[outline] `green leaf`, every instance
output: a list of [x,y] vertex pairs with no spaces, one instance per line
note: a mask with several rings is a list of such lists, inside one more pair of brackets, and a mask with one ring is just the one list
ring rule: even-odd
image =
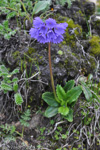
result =
[[12,82],[17,82],[18,80],[18,78],[16,77],[14,78],[13,78]]
[[2,90],[11,91],[12,91],[12,86],[5,83],[1,83],[0,87],[1,87]]
[[90,101],[91,97],[92,99],[92,94],[90,90],[85,83],[81,82],[81,85],[83,86],[81,86],[84,94],[87,101]]
[[12,75],[18,73],[19,73],[19,69],[14,69],[11,73]]
[[6,30],[8,27],[9,29],[8,24],[8,20],[5,20],[3,23],[3,24]]
[[65,100],[66,96],[66,94],[64,90],[61,86],[62,85],[57,85],[56,88],[56,93],[58,97],[59,100]]
[[18,85],[16,81],[13,85],[13,89],[16,93],[18,90]]
[[61,106],[63,107],[59,107],[58,109],[58,113],[60,113],[60,114],[65,116],[66,115],[69,113],[69,108],[67,107]]
[[12,124],[10,134],[12,134],[16,131],[16,127],[13,125]]
[[46,109],[45,114],[45,116],[48,118],[55,116],[58,112],[58,107],[54,107],[50,106]]
[[75,83],[75,81],[73,80],[69,80],[71,81],[66,82],[66,85],[64,87],[65,92],[67,92],[73,88]]
[[15,101],[16,105],[20,105],[24,102],[23,101],[21,94],[17,93],[13,96],[15,97]]
[[23,16],[27,16],[27,13],[25,12],[21,12],[20,16],[25,17]]
[[4,72],[2,72],[1,74],[0,72],[0,77],[3,76],[8,76],[8,73]]
[[4,30],[4,28],[2,24],[0,24],[0,32]]
[[30,124],[22,119],[20,119],[21,126],[22,124],[24,127],[28,127],[29,125]]
[[70,107],[69,110],[69,112],[67,116],[64,116],[64,118],[68,120],[70,122],[74,121],[73,120],[73,111]]
[[12,29],[9,33],[10,36],[14,36],[16,32],[16,28],[15,30],[12,31]]
[[76,86],[78,87],[75,87],[68,91],[66,95],[67,104],[70,105],[74,102],[76,102],[78,98],[82,92],[81,86]]
[[11,80],[7,80],[8,85],[9,84],[13,82]]
[[5,73],[9,73],[8,72],[7,68],[3,65],[0,65],[0,71]]
[[42,99],[49,105],[54,107],[59,106],[58,102],[56,101],[53,93],[49,92],[46,92],[42,94]]
[[17,14],[14,10],[13,12],[10,12],[7,16],[6,18],[9,19],[13,17]]
[[90,81],[93,79],[93,75],[91,74],[89,74],[87,78],[89,82]]
[[41,11],[45,10],[50,4],[51,0],[45,1],[47,0],[42,0],[44,1],[40,1],[36,3],[35,4],[35,5],[33,9],[33,14],[36,14],[40,12]]
[[5,34],[4,37],[4,38],[8,40],[12,37],[8,34]]

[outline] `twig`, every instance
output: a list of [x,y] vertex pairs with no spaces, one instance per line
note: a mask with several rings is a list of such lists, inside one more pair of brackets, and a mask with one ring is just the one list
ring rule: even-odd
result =
[[59,124],[65,123],[65,121],[59,121],[61,122],[57,122],[55,125],[54,129],[49,133],[46,135],[49,135],[53,133],[54,133],[54,132]]
[[39,72],[37,72],[37,73],[29,78],[23,78],[18,81],[19,82],[23,80],[27,81],[28,80],[32,79],[33,78],[39,74]]

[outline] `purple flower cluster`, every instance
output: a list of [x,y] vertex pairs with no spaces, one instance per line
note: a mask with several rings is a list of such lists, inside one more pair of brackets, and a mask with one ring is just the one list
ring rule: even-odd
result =
[[51,42],[52,43],[56,43],[56,44],[61,42],[63,41],[63,37],[62,35],[65,31],[66,27],[68,27],[68,24],[67,23],[63,23],[57,24],[55,20],[51,18],[47,19],[44,23],[39,17],[36,17],[33,22],[33,28],[31,28],[29,33],[33,39],[34,38],[37,39],[38,42],[43,43],[47,43]]

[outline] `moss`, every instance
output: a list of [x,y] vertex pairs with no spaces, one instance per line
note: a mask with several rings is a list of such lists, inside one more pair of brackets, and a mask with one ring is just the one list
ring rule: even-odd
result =
[[15,59],[20,55],[20,52],[19,51],[15,51],[12,55]]
[[94,70],[96,67],[96,61],[95,63],[94,59],[91,58],[89,61],[91,64],[91,68]]
[[68,64],[68,59],[66,58],[65,62],[65,66],[69,65]]
[[100,29],[100,20],[99,19],[97,20],[92,23],[94,28],[98,30]]
[[66,45],[66,41],[63,41],[62,44],[65,45]]
[[36,50],[34,48],[30,47],[29,48],[27,52],[27,54],[31,55],[32,54],[36,52]]
[[74,56],[76,56],[78,54],[74,53],[70,53]]
[[16,65],[21,67],[21,72],[23,72],[26,68],[27,72],[27,73],[30,77],[30,73],[32,76],[33,71],[31,70],[32,68],[32,66],[38,68],[39,68],[39,64],[43,63],[43,56],[39,55],[34,48],[29,47],[28,51],[23,53],[22,55],[19,51],[14,52],[13,55],[14,59],[18,60],[16,61]]
[[[66,38],[65,40],[67,44],[71,45],[72,47],[75,47],[76,46],[76,43],[75,40],[76,40],[75,35],[78,36],[82,33],[82,28],[78,24],[75,24],[73,21],[73,20],[70,20],[68,21],[68,28],[66,29],[66,33],[65,34],[66,34],[66,37],[65,37]],[[70,33],[69,33],[69,29],[72,29],[72,30],[75,29],[74,31],[75,35],[74,34],[70,35]],[[78,31],[79,28],[79,31]],[[76,29],[75,28],[76,28]]]
[[[76,41],[75,35],[78,36],[80,36],[82,32],[82,27],[80,25],[76,24],[75,24],[73,20],[69,18],[61,16],[58,14],[57,13],[56,18],[57,22],[59,23],[63,23],[64,22],[68,23],[68,26],[65,33],[65,37],[63,42],[60,44],[65,45],[66,45],[66,44],[71,46],[72,47],[76,47],[76,44],[75,39]],[[76,34],[72,34],[72,36],[69,32],[69,28],[71,30],[75,29],[74,32]]]
[[97,56],[100,55],[100,37],[98,36],[92,36],[92,37],[89,42],[91,47],[90,53],[93,55]]
[[81,16],[85,16],[84,15],[80,9],[78,12]]

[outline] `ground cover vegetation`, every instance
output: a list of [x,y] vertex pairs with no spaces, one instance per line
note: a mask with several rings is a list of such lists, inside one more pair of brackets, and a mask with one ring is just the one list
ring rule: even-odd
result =
[[15,150],[46,150],[44,149],[53,150],[96,150],[100,149],[100,70],[100,16],[99,18],[100,10],[100,2],[94,3],[87,0],[12,0],[2,0],[0,3],[0,149]]

